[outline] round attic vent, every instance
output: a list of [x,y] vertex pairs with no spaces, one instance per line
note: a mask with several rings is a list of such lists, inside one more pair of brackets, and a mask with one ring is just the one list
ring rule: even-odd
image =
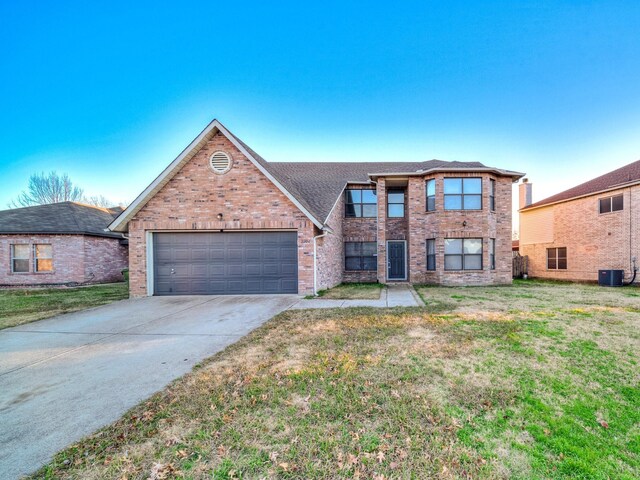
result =
[[210,158],[210,165],[215,174],[223,174],[229,171],[231,167],[231,160],[230,156],[226,153],[222,151],[217,151],[212,154]]

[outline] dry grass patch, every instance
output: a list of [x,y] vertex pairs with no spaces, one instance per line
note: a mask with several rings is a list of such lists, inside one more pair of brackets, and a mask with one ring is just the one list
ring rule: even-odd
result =
[[[475,292],[470,289],[426,288],[420,293],[435,302],[425,308],[312,310],[285,312],[128,413],[121,420],[58,454],[35,478],[215,478],[587,478],[637,478],[640,471],[640,393],[638,369],[640,342],[638,337],[640,313],[625,309],[624,298],[616,303],[607,289],[599,304],[565,306],[569,291],[556,302],[545,288],[513,286]],[[460,295],[489,298],[474,314],[472,307],[478,298],[461,299],[449,312],[442,305]],[[504,295],[520,295],[525,287],[525,303],[514,309],[504,308]],[[597,288],[587,296],[597,301]],[[626,339],[610,349],[616,338]]]

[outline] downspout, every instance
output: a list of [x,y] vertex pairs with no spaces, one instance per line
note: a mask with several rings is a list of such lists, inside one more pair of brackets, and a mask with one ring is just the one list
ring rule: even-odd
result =
[[317,297],[317,239],[325,237],[329,232],[323,229],[323,233],[319,235],[313,237],[313,260],[314,264],[313,271],[313,295]]

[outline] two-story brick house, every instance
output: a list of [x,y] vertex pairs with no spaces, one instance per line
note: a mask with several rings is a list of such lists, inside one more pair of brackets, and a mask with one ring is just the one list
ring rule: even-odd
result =
[[584,281],[597,281],[599,270],[624,270],[627,282],[632,279],[634,270],[640,263],[640,160],[620,168],[542,200],[532,203],[532,184],[526,181],[519,185],[520,193],[520,253],[529,257],[528,272],[531,277]]
[[419,162],[282,163],[265,161],[215,119],[109,227],[113,231],[128,232],[130,249],[130,282],[132,295],[284,293],[308,294],[344,282],[405,282],[456,285],[509,283],[511,279],[511,186],[522,174],[474,163],[435,161]]

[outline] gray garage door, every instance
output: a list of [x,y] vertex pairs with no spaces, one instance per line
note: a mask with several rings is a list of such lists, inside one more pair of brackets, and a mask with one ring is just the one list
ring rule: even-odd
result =
[[297,293],[297,232],[226,232],[222,233],[153,233],[154,271],[154,295],[221,294]]

